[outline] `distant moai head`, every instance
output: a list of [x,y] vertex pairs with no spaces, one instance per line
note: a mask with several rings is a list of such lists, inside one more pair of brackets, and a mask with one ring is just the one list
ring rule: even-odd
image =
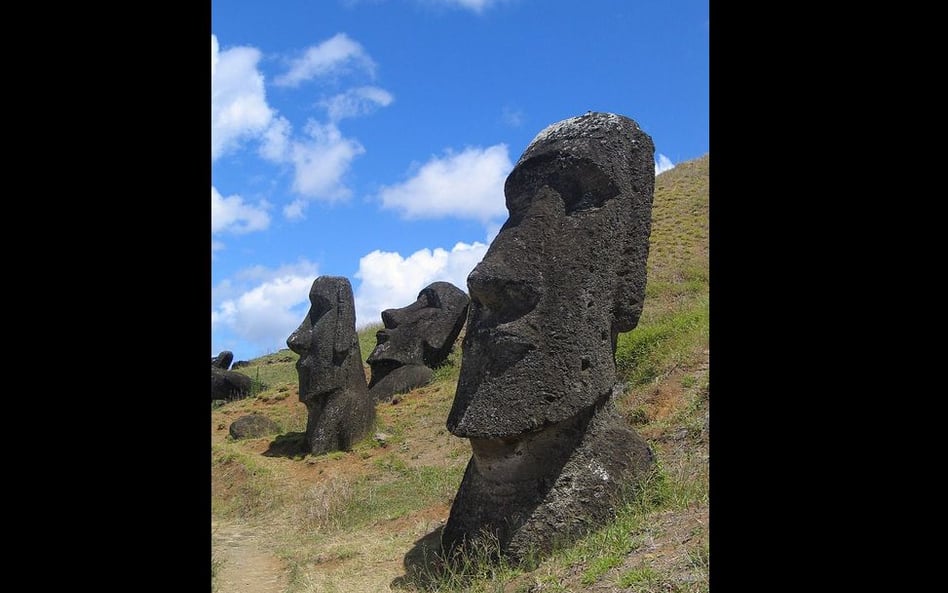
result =
[[605,113],[590,113],[554,124],[537,134],[506,180],[505,193],[509,217],[483,258],[467,278],[471,302],[457,393],[446,425],[457,437],[513,437],[572,417],[610,391],[615,381],[615,351],[617,334],[635,328],[643,306],[654,184],[654,146],[651,138],[627,117]]
[[465,322],[470,299],[464,291],[447,282],[434,282],[420,291],[415,302],[402,308],[384,310],[381,315],[385,327],[376,334],[377,344],[367,361],[371,368],[370,392],[375,400],[381,401],[389,398],[396,393],[402,393],[429,383],[434,375],[433,369],[447,358]]
[[219,355],[211,359],[211,366],[225,370],[230,369],[234,356],[231,351],[224,350],[219,353]]
[[377,332],[377,345],[367,360],[375,372],[376,367],[381,370],[388,366],[417,365],[436,366],[445,360],[466,319],[467,309],[470,299],[464,291],[447,282],[434,282],[420,291],[415,302],[402,308],[385,310],[380,314],[385,328]]
[[299,399],[304,403],[346,387],[349,380],[348,367],[342,364],[354,346],[358,351],[358,339],[355,330],[354,298],[349,280],[343,277],[321,276],[314,281],[309,294],[311,307],[301,324],[287,339],[287,346],[300,356],[296,366],[299,378]]

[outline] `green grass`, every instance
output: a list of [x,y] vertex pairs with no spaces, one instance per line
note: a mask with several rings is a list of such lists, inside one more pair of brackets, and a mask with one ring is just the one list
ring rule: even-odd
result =
[[675,368],[694,361],[706,346],[709,334],[709,300],[705,297],[694,301],[687,306],[657,318],[641,321],[638,327],[619,336],[617,343],[616,360],[618,377],[632,387],[639,386],[650,382]]
[[221,474],[221,480],[237,484],[236,491],[232,492],[226,497],[212,497],[212,512],[225,517],[235,517],[246,518],[257,517],[274,509],[282,503],[282,493],[274,479],[272,470],[259,460],[257,456],[248,454],[241,450],[237,444],[225,442],[226,443],[212,445],[212,463]]
[[377,345],[377,340],[376,335],[378,331],[384,328],[384,324],[381,321],[368,325],[358,330],[357,333],[360,346],[360,350],[363,361],[365,362]]
[[617,585],[622,588],[627,588],[639,585],[650,585],[654,583],[658,580],[655,572],[651,569],[647,567],[642,567],[630,570],[622,574],[617,580]]
[[352,494],[346,504],[337,509],[337,529],[356,529],[380,521],[393,520],[436,503],[442,503],[451,500],[459,486],[464,469],[464,465],[454,465],[446,467],[425,466],[411,467],[398,455],[390,453],[374,462],[374,466],[380,471],[357,481],[352,486]]
[[624,554],[611,554],[601,556],[591,561],[588,566],[581,579],[581,583],[585,585],[589,585],[594,583],[606,572],[621,563],[625,556]]

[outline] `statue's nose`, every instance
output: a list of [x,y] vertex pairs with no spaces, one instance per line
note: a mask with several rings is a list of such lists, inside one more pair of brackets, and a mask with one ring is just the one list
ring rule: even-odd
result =
[[474,303],[499,323],[507,323],[528,313],[536,307],[542,293],[542,289],[537,271],[517,270],[502,262],[484,260],[476,266],[467,279],[469,292]]
[[294,352],[301,355],[306,352],[311,342],[311,335],[312,331],[309,325],[309,318],[307,317],[301,326],[290,335],[287,339],[287,346]]

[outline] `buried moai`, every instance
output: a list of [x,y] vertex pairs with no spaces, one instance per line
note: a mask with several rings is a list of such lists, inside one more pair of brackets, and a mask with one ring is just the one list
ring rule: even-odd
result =
[[653,463],[653,454],[642,438],[624,422],[614,406],[616,336],[637,326],[644,299],[654,183],[654,146],[651,138],[627,117],[606,113],[589,113],[550,125],[533,139],[506,180],[504,192],[510,216],[467,281],[471,300],[456,396],[446,424],[452,434],[470,439],[472,454],[442,534],[442,546],[455,552],[477,542],[498,546],[498,552],[511,559],[549,552],[555,543],[567,543],[611,520],[620,497],[637,485]]
[[388,400],[394,394],[406,392],[430,382],[434,374],[433,368],[446,360],[465,322],[470,299],[464,291],[447,282],[434,282],[420,291],[415,302],[402,308],[385,310],[380,314],[385,328],[376,333],[377,344],[367,360],[371,368],[370,393],[376,401]]
[[368,393],[359,342],[355,327],[354,298],[350,282],[344,277],[321,276],[315,280],[309,294],[311,308],[301,324],[287,339],[288,347],[300,356],[296,364],[299,383],[299,398],[308,409],[304,451],[316,455],[337,450],[349,450],[354,443],[366,436],[374,424],[375,408]]
[[252,381],[250,377],[239,372],[228,370],[234,357],[232,352],[226,350],[211,359],[211,400],[231,400],[243,398],[251,394],[252,390]]

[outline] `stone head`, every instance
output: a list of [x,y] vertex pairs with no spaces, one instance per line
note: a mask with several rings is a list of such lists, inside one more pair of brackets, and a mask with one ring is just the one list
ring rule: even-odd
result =
[[635,328],[643,305],[654,180],[654,144],[631,118],[607,113],[590,113],[548,126],[531,142],[506,180],[504,192],[510,216],[467,281],[471,300],[457,392],[446,426],[454,435],[471,438],[511,438],[573,418],[610,392],[615,382],[615,351],[617,334]]
[[287,346],[300,356],[296,366],[299,378],[299,398],[304,403],[346,387],[347,371],[342,365],[349,355],[354,342],[357,346],[357,336],[354,330],[354,300],[351,285],[346,277],[321,276],[314,281],[309,294],[311,306],[306,316],[298,328],[287,338]]
[[415,302],[399,309],[386,309],[380,314],[385,328],[377,332],[377,345],[366,361],[374,368],[422,365],[433,367],[442,362],[449,352],[464,323],[469,299],[466,293],[448,282],[434,282],[420,291]]

